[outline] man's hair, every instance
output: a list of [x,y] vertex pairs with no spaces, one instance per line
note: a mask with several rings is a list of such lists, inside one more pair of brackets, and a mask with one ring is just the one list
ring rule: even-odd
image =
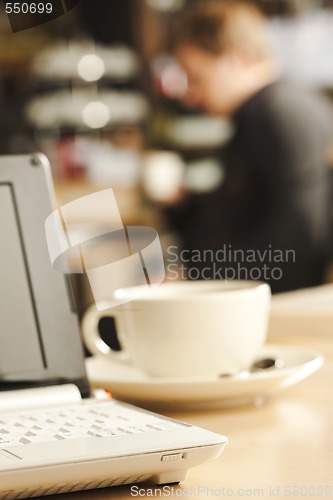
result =
[[180,15],[175,24],[173,43],[174,48],[184,45],[192,45],[214,55],[220,55],[231,49],[245,49],[261,59],[268,56],[270,52],[266,29],[266,18],[259,8],[252,3],[246,1],[216,0],[202,0],[190,4]]

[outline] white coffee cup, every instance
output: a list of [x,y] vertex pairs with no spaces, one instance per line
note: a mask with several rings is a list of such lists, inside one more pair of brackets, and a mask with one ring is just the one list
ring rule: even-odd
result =
[[[92,354],[103,354],[121,362],[131,363],[152,377],[216,377],[222,374],[232,374],[247,369],[252,363],[266,339],[271,295],[269,285],[260,282],[248,281],[185,281],[183,282],[165,283],[154,289],[149,290],[139,287],[131,288],[121,291],[128,297],[128,302],[108,310],[98,312],[95,306],[90,307],[84,316],[82,325],[85,344]],[[118,338],[122,347],[120,352],[112,351],[101,338],[98,332],[98,324],[101,318],[109,315],[115,318]]]

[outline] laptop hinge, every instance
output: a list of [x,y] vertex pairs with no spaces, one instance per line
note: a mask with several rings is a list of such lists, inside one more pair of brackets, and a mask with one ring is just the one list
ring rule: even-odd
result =
[[65,405],[71,403],[76,403],[82,400],[80,392],[77,386],[73,384],[66,384],[68,385],[51,386],[38,388],[8,391],[0,392],[0,413],[5,412],[12,412],[12,411],[32,409],[40,407],[47,407]]

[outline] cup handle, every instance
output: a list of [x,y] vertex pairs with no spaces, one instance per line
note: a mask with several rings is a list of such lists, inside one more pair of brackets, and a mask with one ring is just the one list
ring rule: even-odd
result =
[[94,306],[90,306],[85,313],[82,319],[82,331],[84,343],[92,355],[106,355],[111,357],[116,361],[128,363],[130,360],[128,352],[122,347],[122,351],[115,351],[108,346],[99,335],[98,329],[98,325],[101,318],[107,316],[114,318],[119,328],[118,338],[121,338],[121,326],[122,320],[120,311],[115,309],[103,311],[97,311]]

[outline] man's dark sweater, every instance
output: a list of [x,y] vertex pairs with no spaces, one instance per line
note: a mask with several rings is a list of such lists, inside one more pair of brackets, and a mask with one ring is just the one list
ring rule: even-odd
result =
[[[190,195],[182,207],[175,207],[169,211],[173,225],[182,235],[184,247],[199,261],[192,264],[202,271],[197,277],[194,272],[191,277],[206,279],[218,278],[261,279],[268,281],[275,292],[316,285],[322,283],[330,252],[331,220],[330,210],[332,204],[328,165],[326,154],[333,135],[332,127],[333,123],[329,107],[325,101],[286,82],[280,81],[266,87],[248,100],[234,115],[235,135],[224,151],[226,174],[223,184],[213,192],[203,195]],[[215,261],[203,257],[205,249],[216,255]]]

